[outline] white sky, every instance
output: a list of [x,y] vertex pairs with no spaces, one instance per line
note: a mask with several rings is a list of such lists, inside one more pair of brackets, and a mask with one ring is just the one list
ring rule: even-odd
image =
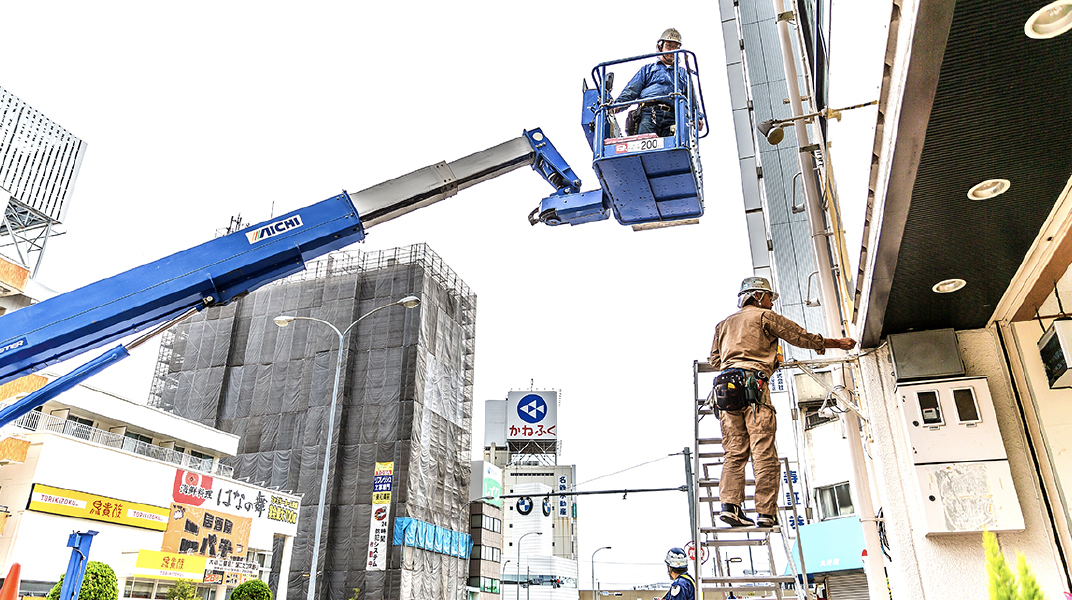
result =
[[[706,358],[714,325],[733,310],[738,282],[750,272],[717,2],[681,1],[654,11],[651,2],[586,3],[551,0],[507,9],[503,2],[285,3],[9,2],[4,8],[4,56],[0,84],[89,144],[65,223],[68,234],[51,240],[39,280],[64,292],[208,240],[236,214],[253,223],[349,190],[358,190],[442,160],[450,161],[519,136],[523,129],[541,127],[585,183],[584,189],[596,188],[589,150],[579,124],[581,82],[600,61],[647,53],[664,27],[676,26],[698,59],[712,135],[701,142],[707,211],[700,225],[637,233],[611,220],[577,227],[529,227],[525,216],[553,189],[527,168],[463,192],[456,197],[370,230],[363,251],[427,242],[478,295],[473,450],[483,445],[483,401],[504,398],[510,389],[560,389],[561,463],[575,463],[580,483],[660,458],[666,459],[582,486],[581,490],[668,487],[684,484],[683,447],[692,445],[691,361]],[[595,573],[604,589],[667,581],[662,559],[668,547],[684,545],[689,536],[686,496],[672,493],[582,497],[579,501],[580,586],[590,589],[591,553],[601,546]],[[156,348],[145,345],[126,361],[91,382],[137,400],[147,397]],[[851,104],[876,98],[875,91],[833,100]],[[850,254],[856,259],[859,234],[849,233]],[[839,149],[839,168],[853,152]],[[872,109],[858,121],[873,126]],[[619,74],[618,91],[632,72]]]

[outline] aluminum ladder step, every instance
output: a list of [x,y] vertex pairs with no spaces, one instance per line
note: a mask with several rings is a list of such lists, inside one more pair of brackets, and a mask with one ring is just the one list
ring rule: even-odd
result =
[[768,576],[751,576],[729,577],[703,577],[703,583],[710,583],[727,585],[746,584],[773,584],[792,583],[796,580],[792,575],[782,576],[777,576],[772,575]]
[[727,527],[700,527],[701,534],[716,535],[731,533],[743,534],[760,533],[766,534],[775,533],[780,533],[781,529],[780,526],[766,527]]

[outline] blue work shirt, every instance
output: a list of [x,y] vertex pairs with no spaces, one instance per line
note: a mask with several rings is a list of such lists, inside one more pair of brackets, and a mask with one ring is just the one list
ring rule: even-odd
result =
[[696,600],[694,579],[687,573],[683,573],[673,580],[670,588],[664,597],[667,600]]
[[[674,93],[673,67],[660,61],[646,65],[639,70],[625,87],[615,102],[630,102],[636,100],[645,100],[659,96],[664,96]],[[689,85],[687,74],[684,68],[679,66],[677,70],[678,92],[684,95],[688,95]],[[658,100],[676,107],[673,97]],[[698,119],[704,119],[704,114],[698,114]],[[698,101],[693,94],[694,102]]]

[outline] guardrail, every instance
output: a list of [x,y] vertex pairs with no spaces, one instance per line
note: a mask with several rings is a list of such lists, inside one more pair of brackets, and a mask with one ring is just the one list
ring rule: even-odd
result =
[[202,459],[164,447],[155,445],[70,420],[60,418],[37,411],[32,411],[15,420],[12,425],[20,429],[31,431],[47,431],[83,440],[92,443],[171,463],[184,468],[227,477],[233,477],[233,467],[218,462],[212,459]]

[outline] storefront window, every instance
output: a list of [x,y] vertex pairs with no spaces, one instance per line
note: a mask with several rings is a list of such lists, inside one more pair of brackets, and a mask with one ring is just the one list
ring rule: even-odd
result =
[[152,598],[152,594],[154,587],[154,583],[150,581],[144,581],[128,580],[125,592],[125,598],[137,598],[148,599]]
[[[130,579],[126,583],[123,592],[122,598],[127,598],[157,600],[166,599],[168,592],[175,586],[172,581],[142,581]],[[215,586],[196,585],[196,597],[202,600],[215,600]]]

